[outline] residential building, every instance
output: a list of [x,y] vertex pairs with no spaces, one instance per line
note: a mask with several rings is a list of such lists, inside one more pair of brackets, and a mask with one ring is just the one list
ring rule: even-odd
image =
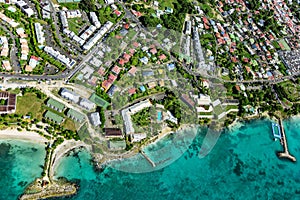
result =
[[95,12],[90,12],[90,19],[92,23],[96,28],[100,28],[101,26],[101,24]]
[[50,120],[58,124],[61,124],[63,122],[64,118],[59,115],[57,115],[57,114],[50,111],[46,111],[46,113],[44,115],[45,118]]
[[142,101],[131,106],[121,111],[121,112],[123,119],[125,127],[125,132],[126,134],[130,134],[134,133],[134,130],[133,125],[131,119],[131,115],[136,113],[140,111],[145,108],[151,107],[152,105],[152,104],[149,99]]
[[3,36],[0,37],[0,42],[1,48],[0,46],[1,51],[0,56],[4,57],[8,57],[9,51],[9,49],[7,37]]
[[132,133],[132,138],[131,142],[139,142],[144,139],[147,138],[147,134],[145,133],[134,133],[133,135]]
[[76,93],[68,89],[64,88],[63,87],[60,93],[60,94],[62,97],[75,103],[78,103],[79,101],[80,96]]
[[74,120],[81,123],[82,122],[84,121],[85,117],[84,115],[77,111],[73,109],[69,108],[68,113],[67,111],[67,116],[73,120]]
[[93,112],[95,113],[91,113],[89,118],[91,123],[93,126],[97,126],[101,125],[101,121],[100,117],[99,112]]
[[21,9],[23,13],[24,13],[29,17],[30,17],[35,14],[33,10],[33,9],[30,8],[27,3],[22,0],[21,1],[17,1],[16,0],[15,5]]
[[13,69],[12,68],[9,61],[7,60],[2,60],[2,66],[5,70],[9,71]]
[[76,63],[76,61],[67,57],[68,56],[63,55],[58,51],[54,50],[52,47],[46,46],[45,45],[44,50],[45,52],[49,54],[53,57],[58,60],[62,63],[65,64],[68,68],[72,68]]
[[117,128],[106,128],[104,129],[105,133],[105,137],[110,138],[118,138],[123,137],[123,135],[121,129]]
[[58,12],[60,13],[60,17],[61,23],[63,28],[68,28],[68,23],[66,15],[66,13],[67,12],[63,11]]
[[45,41],[44,33],[42,29],[43,29],[42,25],[39,23],[34,23],[35,28],[35,32],[37,40],[37,43],[41,45],[43,45]]
[[95,108],[96,106],[96,104],[89,100],[85,98],[82,98],[79,104],[80,106],[88,110],[91,110]]
[[109,21],[105,23],[100,29],[97,33],[95,33],[93,37],[89,39],[86,43],[82,48],[87,51],[91,49],[98,41],[101,38],[105,35],[107,31],[108,31],[112,28],[113,24],[113,23]]
[[64,104],[52,98],[49,98],[46,104],[47,106],[59,112],[62,112],[64,110],[65,106]]

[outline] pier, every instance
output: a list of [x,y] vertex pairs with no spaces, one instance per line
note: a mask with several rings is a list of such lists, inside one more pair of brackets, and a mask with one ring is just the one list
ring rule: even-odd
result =
[[296,162],[296,158],[289,153],[287,141],[285,133],[284,128],[281,117],[279,120],[279,124],[281,129],[281,133],[282,137],[281,136],[281,141],[283,148],[284,151],[277,154],[279,158],[285,158],[290,160],[294,162]]
[[145,154],[142,150],[141,153],[146,160],[153,166],[151,167],[156,167],[156,164]]

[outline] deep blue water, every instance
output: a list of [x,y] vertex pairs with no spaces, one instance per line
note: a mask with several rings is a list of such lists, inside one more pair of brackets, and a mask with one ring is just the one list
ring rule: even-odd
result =
[[[200,129],[193,134],[189,134],[185,132],[177,133],[185,136],[174,139],[174,135],[143,150],[156,164],[167,163],[164,168],[148,172],[142,172],[151,170],[151,166],[140,154],[130,159],[112,163],[101,172],[95,172],[91,164],[89,152],[81,150],[63,158],[56,169],[56,177],[65,177],[70,180],[79,183],[80,187],[78,194],[68,199],[81,200],[106,199],[157,199],[236,199],[300,199],[300,118],[284,121],[290,152],[298,159],[297,163],[278,159],[275,152],[283,149],[278,141],[273,141],[271,133],[271,122],[267,120],[256,120],[244,123],[239,127],[223,133],[210,153],[201,160],[198,156],[205,134],[205,129]],[[14,199],[21,193],[25,186],[10,187],[10,179],[16,186],[21,180],[25,184],[40,175],[41,169],[38,173],[38,163],[23,163],[14,164],[19,156],[24,160],[30,158],[29,154],[35,154],[27,146],[24,155],[21,146],[17,152],[12,150],[2,155],[2,146],[0,152],[0,176],[3,177],[0,182],[1,195],[0,199]],[[29,168],[31,176],[25,176],[22,170]],[[43,158],[36,156],[38,160],[42,162]],[[11,148],[16,149],[10,141]],[[194,141],[192,135],[197,135]],[[23,176],[16,175],[16,171]]]

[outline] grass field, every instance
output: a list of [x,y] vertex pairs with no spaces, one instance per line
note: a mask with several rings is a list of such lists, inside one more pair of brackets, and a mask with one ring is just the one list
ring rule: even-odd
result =
[[17,97],[17,106],[16,113],[18,114],[25,115],[31,112],[33,116],[31,117],[36,118],[39,120],[42,120],[43,114],[45,110],[42,105],[43,105],[43,100],[37,98],[36,94],[32,93],[28,93],[23,96],[19,97]]
[[77,130],[75,124],[71,119],[67,118],[66,119],[62,124],[63,127],[69,130],[76,131]]
[[82,18],[70,18],[69,20],[68,18],[69,30],[74,32],[77,36],[79,33],[79,31],[82,26],[84,22]]
[[280,83],[280,85],[283,90],[284,94],[285,94],[287,99],[293,102],[298,101],[300,100],[300,86],[292,83],[288,81],[286,82],[284,82]]

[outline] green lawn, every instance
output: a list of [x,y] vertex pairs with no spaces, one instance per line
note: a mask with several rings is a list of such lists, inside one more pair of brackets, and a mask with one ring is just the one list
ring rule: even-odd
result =
[[36,94],[32,93],[28,93],[23,96],[19,97],[17,97],[17,105],[16,114],[26,115],[27,114],[30,112],[32,113],[32,117],[35,118],[39,119],[37,120],[42,120],[43,114],[45,110],[42,105],[43,105],[43,100],[37,98]]
[[70,130],[75,131],[77,130],[75,125],[74,121],[70,120],[72,119],[66,118],[64,122],[63,121],[62,126],[66,129]]
[[79,33],[79,31],[81,27],[82,27],[84,23],[87,23],[81,18],[70,18],[69,20],[68,18],[69,30],[74,32],[77,36]]

